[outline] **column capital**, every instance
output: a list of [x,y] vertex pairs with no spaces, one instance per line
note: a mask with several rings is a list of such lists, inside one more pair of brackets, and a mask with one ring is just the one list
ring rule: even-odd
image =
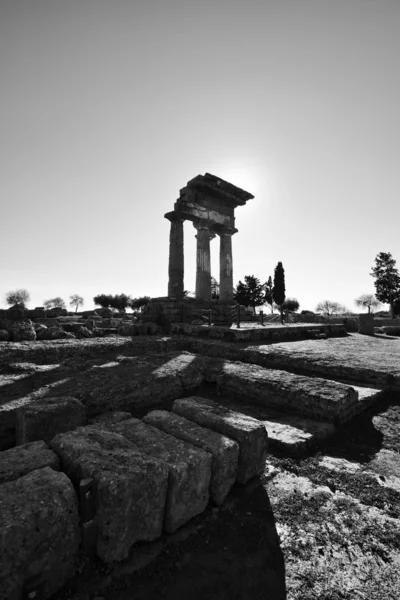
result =
[[180,221],[182,222],[186,220],[185,216],[178,211],[172,211],[170,212],[165,214],[164,217],[164,218],[168,219],[171,223],[174,222]]
[[228,236],[230,237],[239,231],[235,228],[231,228],[217,225],[212,229],[221,237],[224,236]]

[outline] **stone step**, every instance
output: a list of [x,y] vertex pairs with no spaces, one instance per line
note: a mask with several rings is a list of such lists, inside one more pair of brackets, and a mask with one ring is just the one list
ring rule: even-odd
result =
[[234,483],[236,479],[238,465],[239,447],[237,443],[229,438],[209,429],[204,428],[195,423],[168,411],[155,410],[149,413],[143,418],[144,423],[154,426],[177,438],[190,443],[208,452],[212,455],[212,470],[210,486],[210,499],[217,506],[221,506]]
[[135,419],[122,421],[112,426],[112,430],[123,435],[141,451],[165,465],[169,474],[168,482],[167,501],[164,524],[165,529],[168,533],[172,533],[192,518],[203,512],[208,505],[211,474],[212,456],[207,452],[186,442],[180,440],[151,425],[146,424]]
[[279,412],[275,410],[242,400],[236,400],[226,396],[218,396],[218,402],[231,409],[256,419],[262,422],[267,430],[270,449],[292,456],[304,456],[325,440],[335,434],[336,428],[332,423],[314,420],[295,415]]
[[251,478],[262,473],[264,469],[267,454],[268,436],[265,428],[261,422],[253,418],[234,411],[211,400],[197,396],[176,400],[173,404],[172,411],[177,414],[189,420],[233,439],[239,444],[239,458],[237,476],[237,483],[246,484]]
[[60,461],[58,457],[43,440],[34,442],[22,445],[0,452],[0,484],[17,479],[22,476],[34,471],[45,467],[49,467],[56,471],[60,471]]
[[237,398],[242,398],[269,408],[330,422],[343,422],[349,419],[357,409],[358,395],[352,386],[321,378],[298,375],[282,370],[270,369],[251,364],[237,362],[221,361],[217,366],[214,361],[206,370],[206,380],[216,382],[221,392],[230,394]]
[[51,442],[51,447],[60,458],[62,470],[68,475],[78,490],[82,480],[93,479],[94,514],[83,516],[86,507],[81,505],[81,516],[83,523],[93,525],[94,535],[94,545],[97,556],[105,562],[119,561],[127,557],[131,546],[137,541],[151,541],[161,536],[167,496],[168,472],[163,462],[154,459],[139,450],[123,436],[94,425],[79,428],[73,431],[57,435]]

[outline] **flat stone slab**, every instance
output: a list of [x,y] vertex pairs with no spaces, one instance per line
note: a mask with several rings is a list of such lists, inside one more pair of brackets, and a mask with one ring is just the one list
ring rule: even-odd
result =
[[85,408],[81,402],[75,398],[67,396],[68,397],[42,398],[18,409],[16,413],[16,437],[17,445],[39,440],[43,440],[48,442],[57,434],[72,430],[86,423],[86,413]]
[[56,471],[60,471],[60,462],[58,457],[48,446],[44,441],[36,441],[0,452],[0,484],[12,481],[35,470],[41,469],[45,467],[49,467]]
[[353,333],[344,338],[330,338],[326,340],[309,340],[279,343],[271,345],[248,346],[244,351],[241,360],[274,369],[283,369],[294,370],[299,373],[310,374],[347,381],[351,384],[362,385],[382,389],[389,387],[400,390],[400,339],[387,339]]
[[305,455],[326,439],[335,434],[336,430],[334,424],[327,422],[314,420],[295,415],[283,413],[254,404],[229,398],[220,397],[218,402],[232,409],[252,417],[262,422],[267,430],[270,448],[284,453],[290,456],[300,456]]
[[239,449],[239,445],[234,441],[227,437],[170,412],[157,410],[149,413],[142,420],[147,424],[152,425],[179,439],[190,443],[208,452],[212,455],[212,470],[210,486],[210,498],[213,503],[218,506],[222,504],[234,483],[236,479],[238,465]]
[[167,532],[173,532],[192,518],[205,510],[209,501],[209,492],[211,477],[212,456],[207,452],[186,442],[180,440],[153,426],[132,419],[113,426],[113,430],[124,435],[131,442],[141,450],[153,458],[167,466],[169,473],[167,500],[164,527]]
[[73,576],[79,547],[79,522],[77,497],[71,482],[65,474],[47,467],[32,472],[17,479],[0,485],[0,599],[22,599],[25,585],[33,577],[40,576],[43,583],[41,598],[47,599],[65,584],[67,580]]
[[173,405],[172,411],[196,423],[233,439],[239,444],[239,458],[236,482],[244,484],[253,477],[262,473],[264,469],[267,454],[268,440],[268,435],[264,426],[260,421],[232,410],[213,401],[197,396],[193,396],[184,399],[176,400]]
[[224,392],[272,408],[330,422],[337,420],[341,421],[346,419],[357,404],[358,397],[356,391],[350,386],[321,378],[298,375],[281,370],[271,369],[266,369],[257,365],[225,361],[217,378],[217,386]]
[[51,446],[60,457],[62,469],[67,473],[77,488],[83,479],[93,479],[95,503],[95,508],[92,521],[97,529],[96,553],[105,562],[121,560],[127,557],[130,548],[136,541],[151,541],[161,535],[166,501],[168,478],[168,471],[162,462],[154,459],[139,450],[123,436],[94,425],[57,435],[52,441]]

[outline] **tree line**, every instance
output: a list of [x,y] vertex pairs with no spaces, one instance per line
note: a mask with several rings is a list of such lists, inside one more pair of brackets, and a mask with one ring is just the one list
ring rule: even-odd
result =
[[[245,276],[243,281],[239,281],[234,291],[234,298],[239,304],[252,307],[255,313],[255,308],[269,303],[272,314],[275,307],[280,311],[282,321],[285,312],[289,311],[296,312],[299,308],[299,301],[295,298],[286,298],[285,273],[282,262],[278,262],[274,272],[274,279],[270,275],[265,283],[261,283],[259,278],[252,275]],[[389,304],[392,318],[400,314],[400,275],[396,265],[396,261],[390,253],[380,252],[375,259],[375,263],[370,274],[374,278],[375,294],[363,294],[354,301],[357,306],[365,308],[370,312],[382,303]],[[139,310],[149,302],[150,296],[144,296],[134,298],[125,294],[99,294],[93,298],[94,305],[125,312],[128,307],[134,310]],[[17,304],[25,307],[30,299],[30,294],[26,289],[22,288],[6,293],[5,302],[10,306]],[[316,310],[329,316],[347,311],[341,303],[325,300],[317,305]],[[66,309],[66,303],[60,296],[43,301],[44,309],[59,308]],[[77,312],[84,304],[84,298],[78,294],[74,294],[69,297],[69,304]],[[216,280],[212,277],[212,297],[216,299],[219,295],[219,286]]]

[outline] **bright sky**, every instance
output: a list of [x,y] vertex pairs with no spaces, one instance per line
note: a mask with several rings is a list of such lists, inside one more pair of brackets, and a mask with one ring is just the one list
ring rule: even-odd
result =
[[[238,233],[233,237],[234,283],[251,273],[265,282],[279,260],[285,268],[287,296],[297,296],[301,309],[312,309],[323,299],[338,301],[355,311],[354,297],[374,291],[371,269],[378,251],[391,252],[400,267],[400,0],[0,0],[0,257],[0,307],[8,290],[23,287],[31,292],[30,307],[41,306],[45,299],[77,293],[85,297],[85,309],[93,307],[92,296],[102,293],[161,296],[167,293],[169,223],[162,215],[171,210],[181,188],[196,175],[210,172],[244,188],[256,197],[235,211]],[[189,222],[185,224],[185,289],[195,289],[195,230]],[[212,272],[218,278],[218,237],[212,243]]]

